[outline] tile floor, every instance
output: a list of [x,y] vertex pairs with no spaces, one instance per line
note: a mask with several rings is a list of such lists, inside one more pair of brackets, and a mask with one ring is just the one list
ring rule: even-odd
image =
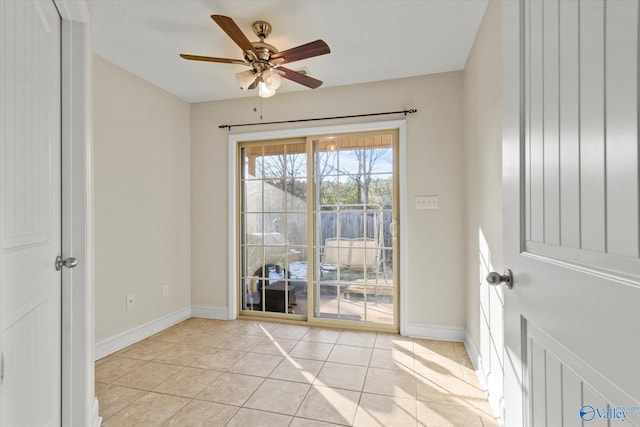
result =
[[346,331],[287,324],[243,320],[227,321],[191,318],[168,329],[106,357],[96,362],[96,390],[104,427],[123,426],[303,426],[307,427],[339,425],[358,426],[497,426],[462,343],[404,338],[396,334]]

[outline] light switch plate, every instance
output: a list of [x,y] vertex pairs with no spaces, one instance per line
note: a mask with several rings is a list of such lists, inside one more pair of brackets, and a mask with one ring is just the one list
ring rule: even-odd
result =
[[436,195],[429,195],[425,196],[415,196],[415,209],[439,209],[439,197]]

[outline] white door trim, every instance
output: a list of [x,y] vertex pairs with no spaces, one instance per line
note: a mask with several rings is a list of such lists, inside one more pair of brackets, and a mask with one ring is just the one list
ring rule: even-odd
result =
[[[506,1],[502,3],[503,9],[502,29],[503,71],[503,123],[502,163],[503,173],[503,200],[519,200],[521,182],[520,169],[522,160],[520,151],[522,108],[520,108],[521,98],[521,60],[520,55],[522,42],[521,15],[521,1]],[[510,318],[505,309],[504,322],[504,390],[505,402],[503,423],[516,427],[526,426],[525,419],[526,384],[527,378],[523,370],[524,345],[509,347],[508,342],[517,342],[523,333],[525,327],[523,319],[519,317]],[[503,204],[503,236],[515,236],[507,242],[505,238],[503,250],[507,259],[507,252],[521,253],[520,236],[522,232],[520,217],[523,207]],[[519,37],[512,37],[515,33]]]
[[399,135],[399,169],[398,173],[399,185],[399,222],[400,280],[399,287],[400,299],[399,318],[400,334],[405,335],[407,330],[408,308],[408,287],[406,283],[406,270],[407,236],[405,224],[407,223],[407,161],[406,152],[407,144],[406,123],[404,119],[394,121],[388,121],[296,129],[292,129],[236,134],[229,135],[228,140],[228,245],[229,260],[228,269],[229,286],[228,291],[228,307],[229,319],[236,319],[238,315],[238,304],[236,286],[238,277],[236,269],[237,257],[236,227],[237,205],[237,144],[246,141],[302,137],[311,135],[371,131],[394,129],[398,129]]
[[62,426],[100,426],[100,421],[94,387],[94,305],[92,213],[92,188],[91,71],[92,55],[89,6],[86,0],[54,0],[62,19],[62,192],[63,196],[62,239],[63,255],[76,257],[80,262],[77,268],[63,272],[62,319]]

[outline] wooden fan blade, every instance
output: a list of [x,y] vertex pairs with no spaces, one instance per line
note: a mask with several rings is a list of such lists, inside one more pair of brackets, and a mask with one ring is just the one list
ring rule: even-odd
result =
[[261,79],[257,78],[247,87],[247,90],[252,90],[256,88],[257,87],[260,80]]
[[313,78],[292,70],[288,69],[284,67],[278,67],[277,69],[283,77],[300,84],[313,89],[317,88],[322,85],[323,82],[317,79]]
[[288,63],[326,54],[330,53],[330,47],[322,40],[318,40],[302,45],[271,55],[270,59],[273,60],[275,59],[278,64]]
[[249,40],[237,25],[232,19],[226,16],[220,15],[211,15],[211,17],[221,28],[243,51],[251,51],[257,54],[252,44]]
[[213,62],[220,63],[236,64],[243,65],[247,65],[246,61],[241,60],[225,58],[212,57],[208,56],[204,56],[188,54],[179,54],[183,59],[199,61]]

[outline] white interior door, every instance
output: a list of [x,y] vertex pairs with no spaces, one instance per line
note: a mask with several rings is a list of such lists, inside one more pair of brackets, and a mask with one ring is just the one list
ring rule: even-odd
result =
[[0,138],[1,146],[0,197],[1,201],[0,316],[1,345],[4,358],[4,377],[0,386],[0,426],[51,426],[60,424],[61,392],[61,273],[55,270],[54,262],[61,249],[61,180],[60,17],[52,1],[0,1],[1,54],[0,63]]
[[504,2],[504,139],[503,148],[505,265],[514,271],[514,289],[505,291],[505,425],[561,426],[640,425],[640,370],[637,363],[640,350],[640,303],[638,131],[638,26],[639,6],[637,1],[618,0],[528,0]]

